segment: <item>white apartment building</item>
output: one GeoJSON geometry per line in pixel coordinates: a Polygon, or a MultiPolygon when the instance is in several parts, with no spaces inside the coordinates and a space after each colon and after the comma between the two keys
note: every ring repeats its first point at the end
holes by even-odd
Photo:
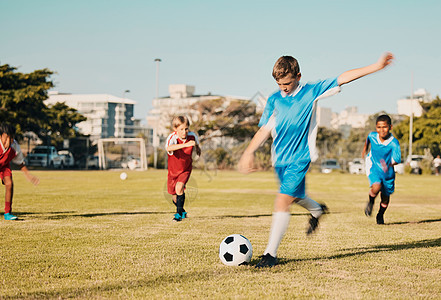
{"type": "Polygon", "coordinates": [[[163,143],[166,137],[170,134],[171,128],[171,121],[174,116],[183,115],[187,116],[192,120],[197,120],[200,116],[198,111],[192,108],[193,105],[199,102],[209,100],[216,100],[220,99],[225,100],[224,106],[228,106],[232,100],[248,102],[252,101],[248,98],[232,96],[206,95],[194,95],[195,87],[190,85],[180,84],[169,85],[169,97],[158,98],[153,100],[153,109],[151,109],[146,117],[149,127],[153,128],[153,136],[154,134],[153,145],[156,147],[163,143]]]}
{"type": "Polygon", "coordinates": [[[321,107],[322,106],[317,106],[316,115],[316,120],[319,127],[324,127],[331,128],[331,124],[333,116],[333,112],[332,112],[331,108],[321,107]]]}
{"type": "Polygon", "coordinates": [[[70,107],[75,108],[78,112],[87,117],[86,121],[76,124],[82,134],[89,135],[93,142],[101,138],[118,137],[122,138],[131,137],[135,137],[139,131],[140,124],[135,122],[134,113],[134,107],[136,101],[107,94],[73,94],[54,92],[49,92],[49,98],[44,102],[48,105],[52,105],[58,102],[64,103],[70,107]]]}
{"type": "Polygon", "coordinates": [[[424,89],[419,89],[414,92],[412,97],[409,96],[403,99],[397,100],[397,109],[399,115],[403,115],[410,116],[412,112],[414,116],[419,117],[423,114],[423,109],[420,103],[422,102],[427,103],[431,102],[433,100],[430,94],[424,89]]]}
{"type": "Polygon", "coordinates": [[[331,122],[331,127],[335,129],[346,128],[346,127],[355,128],[364,128],[367,120],[368,120],[369,116],[369,114],[362,114],[358,113],[358,108],[354,106],[350,106],[352,107],[348,107],[344,110],[338,114],[335,114],[331,122]]]}

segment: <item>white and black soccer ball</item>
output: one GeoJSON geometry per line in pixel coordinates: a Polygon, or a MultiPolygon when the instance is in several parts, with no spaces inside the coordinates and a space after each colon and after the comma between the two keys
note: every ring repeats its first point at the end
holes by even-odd
{"type": "Polygon", "coordinates": [[[239,234],[233,234],[226,237],[221,243],[219,249],[219,257],[223,264],[230,266],[237,266],[249,263],[251,261],[252,253],[253,253],[252,246],[249,240],[245,237],[239,234]]]}

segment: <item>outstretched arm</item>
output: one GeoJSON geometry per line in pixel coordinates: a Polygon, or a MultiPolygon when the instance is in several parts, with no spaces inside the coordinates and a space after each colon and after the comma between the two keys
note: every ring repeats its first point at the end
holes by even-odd
{"type": "Polygon", "coordinates": [[[379,60],[375,63],[361,68],[350,70],[343,73],[338,77],[337,81],[340,86],[365,76],[372,73],[379,71],[387,66],[392,63],[394,57],[392,53],[387,52],[381,56],[379,60]]]}
{"type": "Polygon", "coordinates": [[[364,159],[366,155],[366,153],[370,144],[370,142],[368,138],[367,138],[365,142],[364,149],[363,147],[362,154],[362,158],[364,159]]]}
{"type": "Polygon", "coordinates": [[[239,162],[238,167],[238,171],[245,174],[255,171],[254,165],[254,152],[267,140],[270,135],[270,131],[263,126],[256,132],[250,143],[244,152],[239,162]]]}
{"type": "Polygon", "coordinates": [[[23,172],[28,181],[30,181],[32,184],[37,185],[39,184],[39,179],[31,174],[23,162],[21,165],[19,165],[20,170],[23,172]]]}
{"type": "Polygon", "coordinates": [[[194,140],[191,140],[191,141],[181,144],[174,144],[169,146],[168,145],[166,149],[168,152],[172,152],[183,148],[195,146],[196,145],[194,140]]]}

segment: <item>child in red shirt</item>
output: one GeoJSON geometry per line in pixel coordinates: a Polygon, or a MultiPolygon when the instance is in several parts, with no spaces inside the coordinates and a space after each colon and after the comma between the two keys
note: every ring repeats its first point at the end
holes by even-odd
{"type": "Polygon", "coordinates": [[[14,140],[15,132],[15,127],[5,123],[0,123],[0,178],[4,186],[5,184],[5,212],[4,216],[5,220],[17,220],[18,218],[11,213],[12,209],[13,189],[12,170],[11,172],[10,162],[17,164],[28,180],[35,185],[39,184],[39,179],[30,174],[24,163],[24,157],[16,140],[14,140]]]}
{"type": "Polygon", "coordinates": [[[192,170],[192,152],[194,147],[197,155],[201,155],[198,139],[195,133],[189,131],[189,121],[187,117],[183,116],[179,116],[172,119],[172,127],[174,132],[169,135],[166,141],[166,148],[168,155],[168,181],[167,183],[168,193],[172,195],[174,204],[176,205],[177,211],[174,217],[173,221],[180,221],[186,218],[187,213],[184,209],[185,196],[184,189],[192,170]]]}

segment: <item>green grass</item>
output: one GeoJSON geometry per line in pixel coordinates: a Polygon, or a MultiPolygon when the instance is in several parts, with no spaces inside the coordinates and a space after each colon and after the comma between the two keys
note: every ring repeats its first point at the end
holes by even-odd
{"type": "MultiPolygon", "coordinates": [[[[307,189],[311,198],[328,204],[331,213],[324,218],[317,233],[309,239],[304,235],[309,214],[300,207],[293,207],[290,225],[278,252],[281,264],[271,269],[258,270],[253,267],[265,248],[269,231],[274,198],[277,191],[277,183],[272,172],[257,173],[246,176],[233,172],[203,173],[196,169],[191,176],[198,187],[198,197],[186,205],[189,218],[179,223],[172,222],[174,207],[164,196],[165,171],[150,170],[146,172],[128,172],[129,178],[125,181],[119,180],[119,172],[81,171],[34,171],[41,181],[38,187],[32,187],[18,171],[14,173],[15,185],[14,212],[23,220],[16,222],[0,220],[0,299],[70,298],[95,299],[109,298],[168,299],[180,298],[241,299],[275,298],[388,299],[439,299],[441,295],[441,177],[401,175],[397,177],[396,190],[385,216],[386,226],[375,225],[375,218],[365,218],[363,211],[367,198],[368,183],[366,177],[346,174],[307,174],[307,189]],[[218,247],[223,238],[232,233],[239,233],[249,238],[254,248],[252,266],[226,267],[218,259],[218,247]]],[[[378,199],[374,213],[378,209],[378,199]]]]}

